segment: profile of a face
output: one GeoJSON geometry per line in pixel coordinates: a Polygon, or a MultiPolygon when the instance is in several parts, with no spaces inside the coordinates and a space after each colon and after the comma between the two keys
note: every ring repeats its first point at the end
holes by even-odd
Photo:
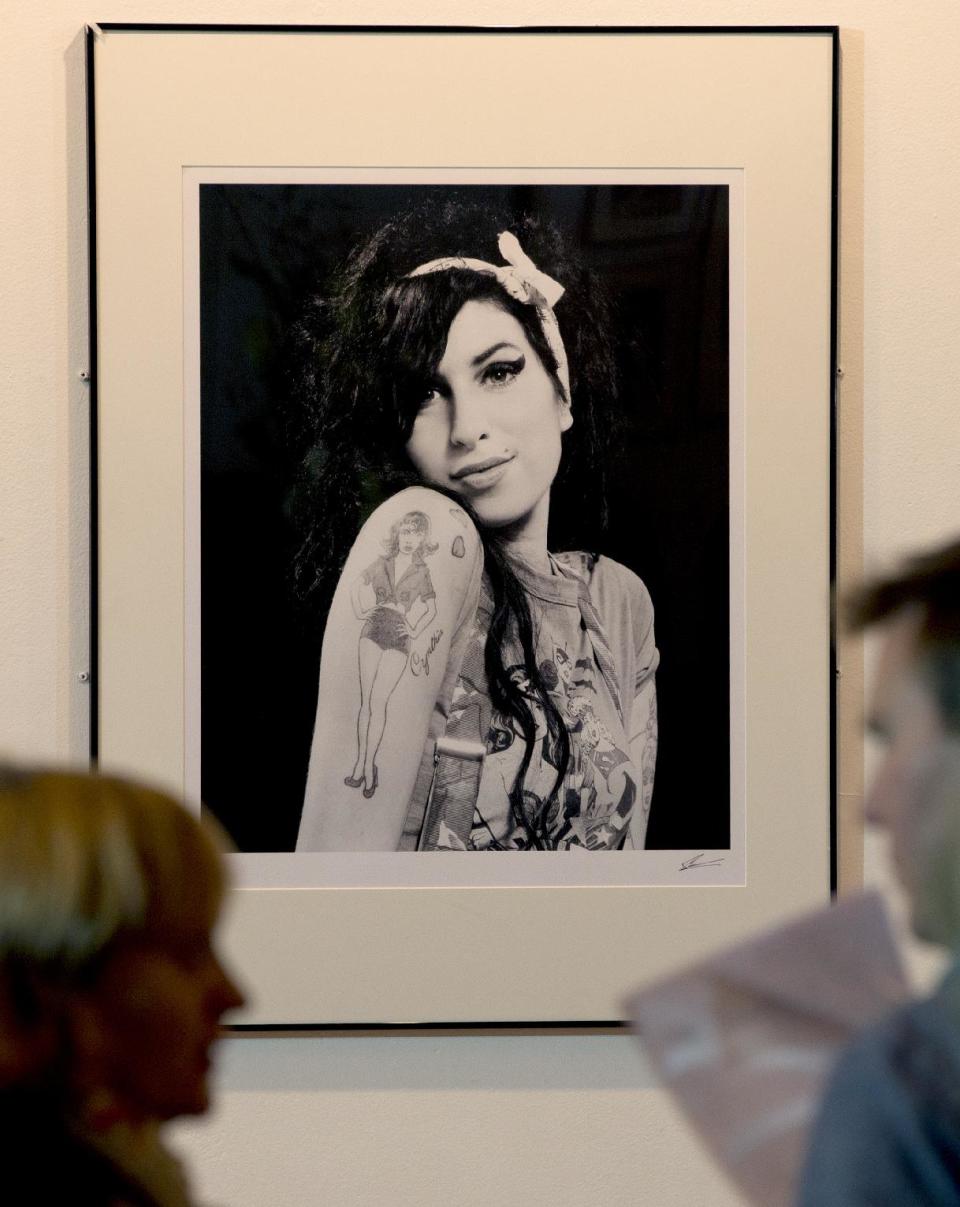
{"type": "Polygon", "coordinates": [[[407,455],[424,481],[453,491],[469,502],[483,523],[491,527],[541,525],[545,537],[550,488],[559,467],[562,433],[572,425],[571,413],[516,318],[492,300],[468,300],[451,323],[432,389],[422,404],[406,446],[407,455]]]}
{"type": "Polygon", "coordinates": [[[910,901],[912,929],[923,940],[953,947],[960,941],[960,737],[946,729],[917,644],[922,617],[918,610],[905,609],[887,624],[867,724],[882,745],[882,755],[866,800],[866,820],[887,828],[893,864],[910,901]]]}
{"type": "Polygon", "coordinates": [[[192,923],[156,941],[142,937],[118,940],[93,984],[77,997],[72,1007],[77,1047],[94,1083],[106,1087],[121,1106],[125,1117],[133,1121],[164,1120],[204,1112],[209,1105],[208,1076],[211,1066],[211,1052],[224,1014],[243,1005],[244,997],[221,963],[212,945],[210,924],[199,917],[192,923]]]}

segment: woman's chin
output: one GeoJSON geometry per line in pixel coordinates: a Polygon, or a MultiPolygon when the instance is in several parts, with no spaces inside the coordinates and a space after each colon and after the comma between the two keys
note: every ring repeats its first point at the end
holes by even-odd
{"type": "Polygon", "coordinates": [[[527,527],[535,507],[518,505],[516,501],[478,498],[469,499],[476,517],[489,529],[519,531],[527,527]]]}
{"type": "Polygon", "coordinates": [[[178,1100],[167,1105],[167,1109],[163,1113],[163,1118],[168,1121],[182,1116],[193,1116],[205,1114],[209,1110],[211,1098],[210,1092],[205,1076],[203,1081],[186,1090],[178,1100]]]}

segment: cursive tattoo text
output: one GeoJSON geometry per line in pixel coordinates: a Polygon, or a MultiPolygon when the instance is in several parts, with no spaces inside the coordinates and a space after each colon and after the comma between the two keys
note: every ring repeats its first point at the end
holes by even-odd
{"type": "Polygon", "coordinates": [[[417,676],[424,675],[429,677],[430,669],[430,657],[437,647],[443,635],[443,629],[438,629],[433,632],[427,649],[422,657],[417,651],[413,651],[410,656],[410,668],[412,675],[417,676]]]}
{"type": "Polygon", "coordinates": [[[679,870],[684,871],[695,868],[717,866],[724,862],[724,858],[717,858],[709,860],[705,859],[705,853],[701,853],[681,863],[679,870]]]}

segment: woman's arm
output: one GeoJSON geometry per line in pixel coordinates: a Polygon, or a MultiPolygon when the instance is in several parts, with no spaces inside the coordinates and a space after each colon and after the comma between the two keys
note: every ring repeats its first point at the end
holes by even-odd
{"type": "Polygon", "coordinates": [[[397,850],[427,736],[431,715],[446,673],[450,645],[457,627],[473,621],[482,567],[482,547],[478,535],[464,512],[448,496],[416,486],[391,498],[373,513],[360,532],[348,558],[329,613],[322,648],[317,709],[298,850],[397,850]],[[397,631],[410,633],[408,651],[384,629],[383,646],[371,635],[361,638],[362,623],[353,597],[366,567],[375,560],[392,525],[411,509],[427,513],[436,550],[428,559],[434,593],[412,630],[401,624],[397,631]],[[371,733],[379,744],[366,747],[367,767],[375,763],[377,779],[357,775],[357,762],[371,733]]]}
{"type": "Polygon", "coordinates": [[[375,609],[375,592],[374,595],[374,602],[371,606],[363,607],[360,591],[365,587],[369,587],[369,568],[358,575],[354,580],[350,589],[350,598],[355,616],[362,621],[375,609]]]}
{"type": "Polygon", "coordinates": [[[658,738],[657,704],[655,680],[652,675],[640,688],[635,698],[631,713],[634,731],[630,738],[630,753],[632,761],[640,776],[638,799],[634,807],[629,829],[630,845],[635,849],[643,849],[653,791],[658,738]]]}

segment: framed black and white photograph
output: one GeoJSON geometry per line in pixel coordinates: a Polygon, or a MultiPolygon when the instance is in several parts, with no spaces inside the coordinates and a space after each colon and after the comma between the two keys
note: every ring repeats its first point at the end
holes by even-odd
{"type": "MultiPolygon", "coordinates": [[[[717,870],[731,862],[729,579],[730,543],[730,206],[740,207],[739,183],[636,171],[605,183],[491,183],[412,183],[409,169],[400,183],[307,182],[305,172],[271,182],[212,181],[191,171],[185,214],[199,224],[199,389],[187,411],[200,417],[200,541],[201,656],[193,660],[192,791],[217,815],[241,851],[436,849],[441,824],[448,850],[704,850],[717,870]],[[456,593],[455,571],[471,572],[466,546],[476,528],[446,495],[433,503],[450,532],[423,537],[430,558],[410,555],[406,615],[391,597],[396,560],[372,549],[386,611],[418,621],[413,636],[357,636],[388,619],[384,611],[368,625],[348,610],[342,632],[328,625],[329,602],[362,524],[377,526],[376,507],[418,480],[392,462],[392,416],[379,405],[364,412],[352,380],[333,391],[316,361],[340,353],[338,319],[325,292],[343,265],[394,230],[423,262],[428,216],[463,257],[465,234],[487,219],[488,255],[497,258],[499,226],[552,235],[554,255],[579,256],[580,300],[566,287],[555,312],[572,326],[566,341],[588,365],[567,367],[585,400],[571,405],[559,466],[550,465],[550,549],[589,551],[602,596],[605,573],[617,575],[613,605],[630,608],[629,650],[611,651],[613,616],[587,629],[577,603],[585,558],[542,576],[524,562],[539,649],[529,669],[519,648],[507,660],[509,674],[543,675],[538,691],[557,706],[567,732],[566,773],[553,793],[561,756],[540,705],[535,753],[515,811],[509,801],[524,745],[521,719],[491,707],[482,639],[468,645],[444,617],[429,567],[456,593]],[[423,826],[426,796],[440,813],[432,756],[437,736],[408,725],[422,688],[433,706],[448,679],[442,739],[482,746],[466,764],[476,796],[469,830],[457,834],[450,818],[423,826]],[[686,738],[699,715],[710,715],[695,761],[685,757],[686,738]],[[392,834],[369,836],[370,816],[391,815],[392,834]],[[326,824],[337,794],[346,817],[339,835],[326,824]],[[318,670],[324,640],[328,669],[318,698],[318,670]],[[443,661],[456,655],[461,670],[446,676],[443,661]],[[404,760],[410,787],[395,791],[404,760]]],[[[477,513],[496,509],[515,476],[537,480],[525,463],[550,444],[550,431],[525,430],[481,413],[479,434],[452,432],[452,472],[509,455],[502,479],[487,485],[476,472],[439,481],[477,513]]],[[[511,404],[508,374],[530,372],[509,354],[480,375],[478,393],[511,404]]],[[[485,639],[493,600],[464,608],[485,639]]],[[[371,316],[369,338],[380,357],[383,336],[371,316]]],[[[365,354],[356,341],[346,370],[352,374],[365,354]]],[[[468,268],[468,290],[493,274],[468,268]]]]}
{"type": "Polygon", "coordinates": [[[152,777],[214,815],[234,846],[235,901],[226,939],[254,980],[256,1025],[615,1022],[622,992],[636,980],[828,895],[832,862],[832,407],[835,354],[835,30],[528,30],[145,28],[106,25],[91,31],[97,434],[96,751],[102,765],[152,777]],[[782,108],[787,140],[754,119],[759,96],[782,108]]]}

